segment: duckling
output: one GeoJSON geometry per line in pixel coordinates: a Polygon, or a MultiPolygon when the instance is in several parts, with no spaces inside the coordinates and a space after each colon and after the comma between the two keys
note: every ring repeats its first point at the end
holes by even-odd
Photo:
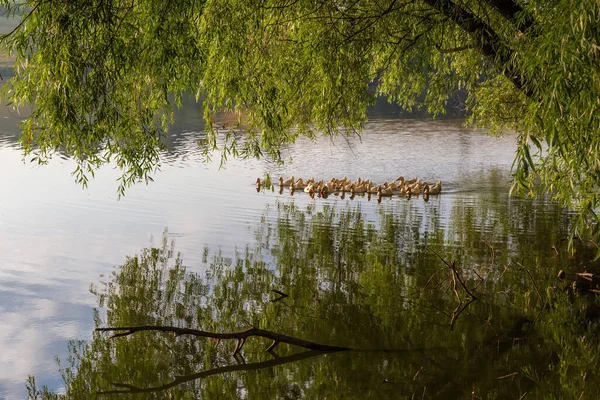
{"type": "Polygon", "coordinates": [[[352,189],[355,185],[354,183],[350,182],[349,184],[343,185],[341,190],[344,192],[348,192],[352,190],[352,189]]]}
{"type": "Polygon", "coordinates": [[[371,183],[368,189],[368,193],[377,194],[380,186],[376,186],[371,183]]]}
{"type": "Polygon", "coordinates": [[[335,182],[331,181],[330,181],[324,186],[327,187],[327,192],[332,192],[336,191],[336,186],[335,182]]]}
{"type": "Polygon", "coordinates": [[[380,186],[379,185],[378,194],[380,196],[392,196],[393,192],[393,189],[389,188],[383,188],[380,186]]]}
{"type": "Polygon", "coordinates": [[[351,193],[353,194],[360,193],[364,193],[368,191],[367,187],[364,183],[360,185],[352,188],[351,189],[351,193]]]}
{"type": "Polygon", "coordinates": [[[403,183],[400,187],[400,195],[404,196],[410,193],[410,189],[408,184],[405,183],[407,182],[403,182],[403,183]]]}
{"type": "Polygon", "coordinates": [[[312,193],[314,194],[315,190],[314,183],[311,182],[306,185],[304,189],[304,192],[309,193],[309,194],[312,193]]]}
{"type": "Polygon", "coordinates": [[[424,196],[428,196],[430,192],[430,189],[428,184],[426,182],[423,186],[423,194],[424,196]]]}
{"type": "Polygon", "coordinates": [[[298,178],[298,180],[290,186],[292,186],[297,190],[303,189],[308,185],[301,179],[303,178],[298,178]]]}
{"type": "Polygon", "coordinates": [[[294,176],[291,176],[289,179],[285,180],[280,176],[279,181],[280,186],[287,186],[291,185],[294,181],[294,176]]]}
{"type": "Polygon", "coordinates": [[[433,185],[429,188],[429,194],[432,195],[436,195],[440,193],[441,191],[441,181],[439,181],[433,185]]]}
{"type": "Polygon", "coordinates": [[[409,187],[409,190],[412,195],[418,195],[420,192],[420,185],[416,181],[415,184],[409,187]]]}

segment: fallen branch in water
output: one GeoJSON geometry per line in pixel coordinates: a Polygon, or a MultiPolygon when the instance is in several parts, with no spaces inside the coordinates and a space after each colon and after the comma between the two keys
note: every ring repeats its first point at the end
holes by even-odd
{"type": "Polygon", "coordinates": [[[115,332],[124,331],[119,333],[114,333],[111,338],[126,336],[142,331],[155,331],[175,333],[176,336],[187,335],[217,339],[217,340],[230,339],[235,339],[237,342],[233,356],[240,352],[247,338],[253,336],[265,338],[269,339],[273,341],[266,351],[271,351],[280,343],[285,343],[316,351],[327,352],[351,350],[351,348],[321,344],[274,332],[253,327],[244,331],[225,333],[218,333],[199,330],[195,329],[174,327],[170,326],[145,325],[141,326],[113,327],[96,328],[96,331],[103,332],[115,332]]]}

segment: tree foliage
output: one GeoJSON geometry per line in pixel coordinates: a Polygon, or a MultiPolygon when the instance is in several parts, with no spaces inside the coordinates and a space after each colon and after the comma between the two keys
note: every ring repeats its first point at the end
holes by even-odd
{"type": "Polygon", "coordinates": [[[184,93],[193,93],[201,103],[208,123],[206,152],[218,149],[225,155],[268,156],[278,159],[280,147],[302,135],[350,133],[359,130],[376,95],[383,96],[407,109],[423,107],[433,114],[442,113],[449,97],[458,89],[467,91],[472,124],[489,127],[495,132],[517,130],[519,146],[515,161],[515,185],[528,191],[549,190],[564,202],[583,211],[579,226],[596,221],[600,165],[600,45],[599,41],[600,5],[596,0],[341,0],[337,1],[279,0],[200,0],[196,1],[114,0],[59,1],[33,0],[22,3],[5,0],[1,3],[12,13],[21,15],[22,23],[2,40],[4,47],[17,56],[15,76],[4,88],[4,98],[14,106],[33,105],[31,116],[24,122],[22,141],[25,150],[43,161],[59,149],[79,160],[78,178],[85,183],[86,173],[111,160],[123,169],[122,187],[149,176],[159,161],[160,140],[172,121],[172,110],[180,104],[184,93]],[[229,127],[217,123],[222,112],[231,113],[237,122],[229,127]]]}

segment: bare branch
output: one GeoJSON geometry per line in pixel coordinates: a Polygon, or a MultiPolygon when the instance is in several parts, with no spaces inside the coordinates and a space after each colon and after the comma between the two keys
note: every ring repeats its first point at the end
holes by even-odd
{"type": "Polygon", "coordinates": [[[301,347],[311,350],[326,352],[351,350],[351,348],[339,346],[335,346],[317,343],[253,327],[244,331],[227,333],[218,333],[199,330],[195,329],[174,327],[170,326],[143,325],[141,326],[115,327],[96,328],[96,331],[103,332],[121,332],[113,334],[112,338],[130,335],[136,332],[145,331],[152,331],[169,332],[174,333],[178,336],[183,335],[189,335],[217,339],[232,339],[239,340],[234,355],[241,350],[245,340],[249,337],[254,336],[266,338],[271,340],[301,347]]]}

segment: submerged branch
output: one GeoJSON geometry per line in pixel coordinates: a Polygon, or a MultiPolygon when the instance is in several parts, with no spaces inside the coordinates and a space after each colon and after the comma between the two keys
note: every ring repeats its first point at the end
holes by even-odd
{"type": "MultiPolygon", "coordinates": [[[[351,348],[317,343],[278,333],[253,327],[244,331],[225,333],[219,333],[187,328],[183,328],[168,326],[146,325],[140,326],[116,327],[95,328],[97,332],[115,332],[111,338],[127,336],[140,331],[157,331],[174,333],[178,336],[185,335],[189,335],[216,339],[220,340],[225,339],[234,339],[238,341],[234,355],[241,350],[245,341],[248,337],[254,336],[266,338],[278,343],[280,342],[305,348],[305,349],[326,352],[351,350],[351,348]]],[[[269,349],[274,347],[272,344],[269,349]]]]}

